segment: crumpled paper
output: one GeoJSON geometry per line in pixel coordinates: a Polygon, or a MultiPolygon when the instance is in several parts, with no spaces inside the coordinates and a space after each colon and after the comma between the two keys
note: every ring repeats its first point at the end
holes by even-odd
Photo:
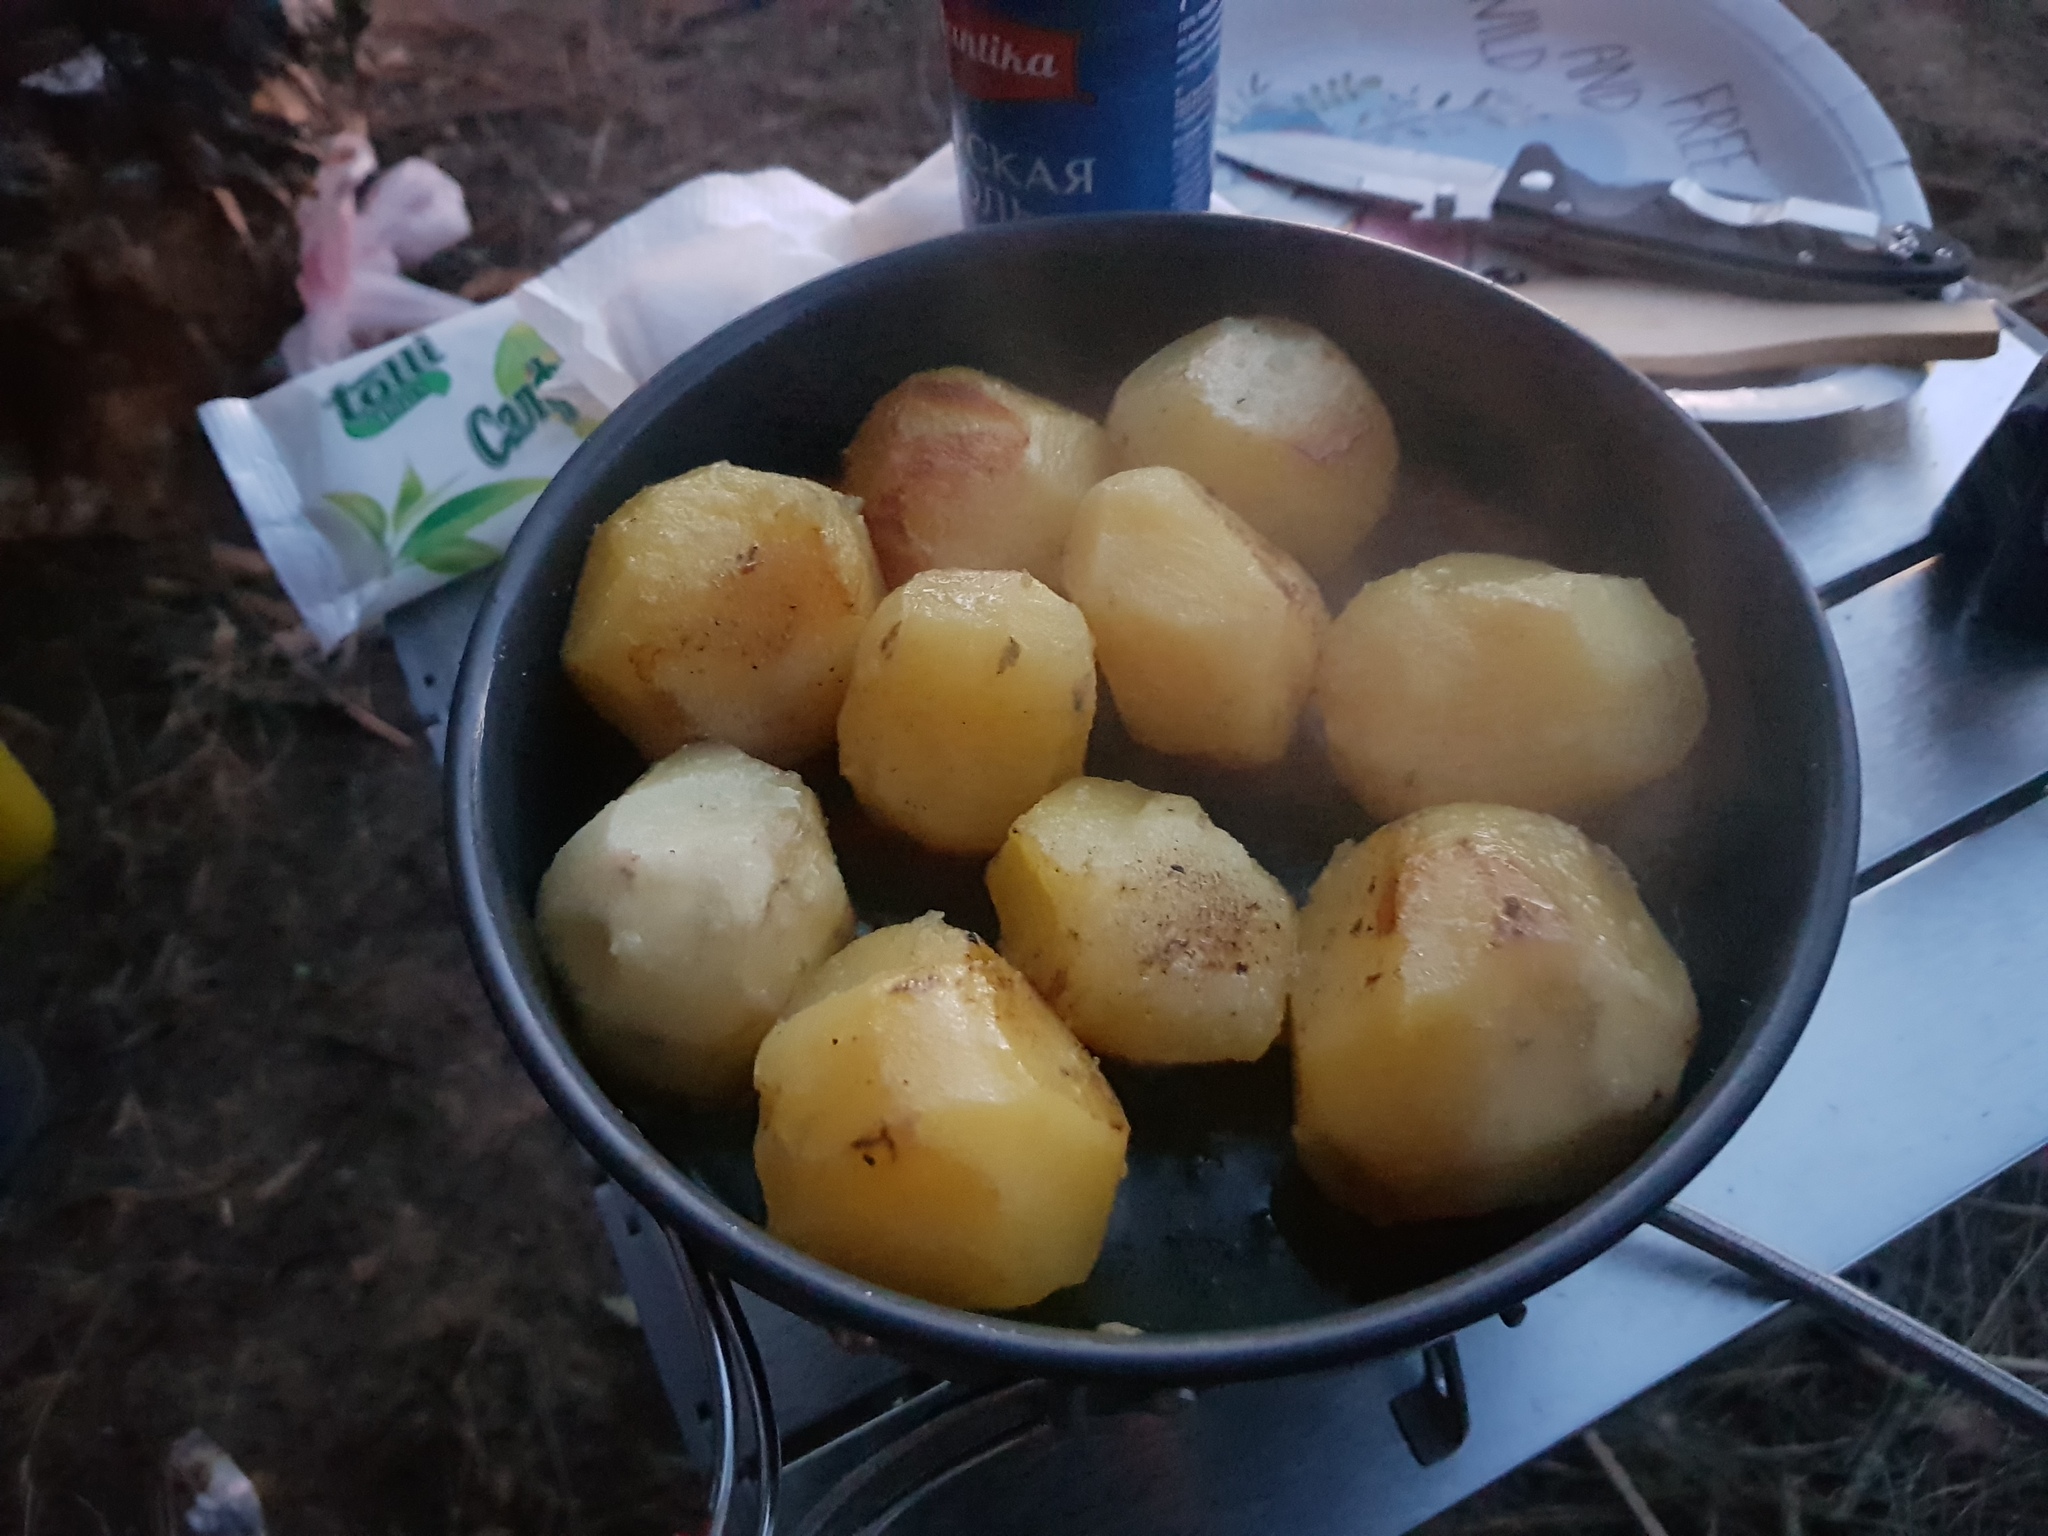
{"type": "Polygon", "coordinates": [[[172,1445],[165,1464],[169,1514],[194,1536],[265,1536],[265,1521],[257,1489],[231,1456],[203,1431],[194,1428],[172,1445]]]}
{"type": "Polygon", "coordinates": [[[745,174],[715,173],[684,183],[613,226],[517,292],[521,314],[560,355],[568,373],[606,409],[614,408],[663,366],[729,322],[780,294],[848,263],[962,228],[952,149],[948,144],[896,182],[853,204],[786,167],[745,174]]]}
{"type": "Polygon", "coordinates": [[[301,201],[296,213],[300,233],[301,267],[297,285],[306,313],[282,338],[279,351],[294,376],[337,361],[364,348],[466,311],[470,302],[405,278],[400,272],[467,238],[472,228],[460,184],[431,162],[415,157],[392,166],[363,192],[378,163],[366,136],[346,131],[327,140],[312,196],[301,201]]]}

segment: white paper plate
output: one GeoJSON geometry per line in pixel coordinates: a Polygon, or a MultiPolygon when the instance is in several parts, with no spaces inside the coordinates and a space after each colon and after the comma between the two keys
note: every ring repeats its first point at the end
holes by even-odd
{"type": "MultiPolygon", "coordinates": [[[[1775,0],[1228,0],[1219,79],[1218,133],[1304,128],[1507,164],[1528,142],[1548,141],[1573,168],[1603,181],[1629,183],[1695,176],[1717,190],[1756,198],[1794,194],[1875,209],[1887,222],[1929,222],[1928,208],[1903,142],[1870,91],[1830,48],[1775,0]]],[[[1761,387],[1672,392],[1700,420],[1791,421],[1888,402],[1911,390],[1923,370],[1846,368],[1761,387]]],[[[1256,181],[1219,162],[1216,190],[1245,213],[1324,225],[1346,225],[1352,207],[1256,181]]]]}

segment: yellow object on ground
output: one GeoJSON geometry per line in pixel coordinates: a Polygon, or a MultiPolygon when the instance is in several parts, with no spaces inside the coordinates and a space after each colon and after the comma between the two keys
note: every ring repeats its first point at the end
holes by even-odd
{"type": "Polygon", "coordinates": [[[0,890],[15,884],[39,866],[48,855],[55,841],[55,818],[48,801],[5,745],[0,743],[0,890]]]}

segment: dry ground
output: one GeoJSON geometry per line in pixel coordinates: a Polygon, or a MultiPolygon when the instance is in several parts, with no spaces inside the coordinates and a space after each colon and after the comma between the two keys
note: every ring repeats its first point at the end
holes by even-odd
{"type": "MultiPolygon", "coordinates": [[[[176,1436],[202,1426],[254,1475],[279,1532],[666,1531],[687,1526],[695,1504],[638,1338],[602,1305],[618,1285],[581,1189],[585,1172],[502,1046],[463,957],[442,864],[434,771],[410,724],[387,645],[376,639],[328,664],[307,660],[275,588],[211,546],[243,535],[189,416],[198,399],[260,386],[269,345],[291,316],[290,121],[225,118],[180,76],[147,101],[55,105],[8,96],[0,122],[0,541],[0,689],[0,729],[58,800],[65,843],[47,881],[0,909],[0,1019],[36,1040],[52,1076],[54,1120],[0,1210],[0,1527],[44,1536],[162,1529],[161,1462],[176,1436]]],[[[704,0],[344,0],[356,36],[309,51],[310,72],[274,107],[312,127],[361,110],[387,158],[427,151],[466,183],[479,229],[432,276],[487,291],[692,172],[787,162],[852,195],[904,169],[944,133],[933,33],[921,2],[802,0],[727,12],[704,0]]],[[[1604,1443],[1672,1532],[2020,1532],[2048,1528],[2048,1462],[1976,1413],[1788,1317],[1603,1425],[1604,1443]]],[[[2048,236],[2048,0],[1797,0],[1899,116],[1939,205],[2012,284],[2037,281],[2048,236]]],[[[2034,1164],[1904,1241],[1867,1270],[1887,1294],[1996,1354],[2048,1357],[2048,1193],[2034,1164]]],[[[1440,1521],[1439,1533],[1642,1530],[1587,1446],[1575,1442],[1440,1521]]]]}

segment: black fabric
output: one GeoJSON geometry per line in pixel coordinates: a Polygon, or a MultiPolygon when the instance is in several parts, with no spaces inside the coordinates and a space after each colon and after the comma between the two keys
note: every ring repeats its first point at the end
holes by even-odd
{"type": "Polygon", "coordinates": [[[1936,526],[1937,541],[1961,587],[1966,614],[1990,625],[2048,638],[2048,382],[2024,394],[1987,443],[1942,511],[1936,526]]]}

